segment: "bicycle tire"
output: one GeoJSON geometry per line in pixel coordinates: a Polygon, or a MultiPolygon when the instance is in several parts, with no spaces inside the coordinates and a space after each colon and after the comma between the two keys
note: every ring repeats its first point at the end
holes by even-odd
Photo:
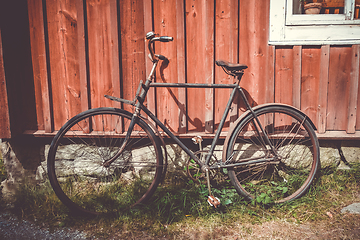
{"type": "Polygon", "coordinates": [[[320,166],[319,153],[319,143],[312,124],[308,117],[300,111],[285,105],[277,104],[258,108],[254,111],[258,118],[274,148],[275,153],[272,152],[270,145],[265,143],[264,135],[258,131],[260,128],[254,117],[250,112],[234,125],[233,130],[229,133],[229,137],[226,141],[224,148],[226,151],[226,158],[229,163],[243,162],[248,161],[249,164],[231,168],[228,169],[228,174],[232,184],[235,188],[238,194],[242,196],[247,200],[254,200],[260,203],[281,203],[297,199],[306,193],[314,179],[320,166]],[[250,163],[249,159],[269,159],[269,161],[258,163],[250,163]]]}
{"type": "Polygon", "coordinates": [[[127,128],[132,118],[132,114],[122,109],[110,108],[97,108],[88,110],[77,115],[71,119],[61,128],[52,141],[48,154],[47,164],[50,183],[58,198],[74,213],[96,215],[120,212],[146,202],[152,196],[160,182],[164,170],[162,150],[158,138],[150,127],[142,119],[138,118],[125,149],[108,168],[102,164],[107,160],[113,158],[118,151],[124,139],[127,128]]]}

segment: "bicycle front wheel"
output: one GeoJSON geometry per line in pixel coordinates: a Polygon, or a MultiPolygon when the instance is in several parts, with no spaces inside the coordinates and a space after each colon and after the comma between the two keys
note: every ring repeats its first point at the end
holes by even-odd
{"type": "Polygon", "coordinates": [[[238,123],[230,134],[226,147],[226,162],[234,164],[242,162],[244,165],[236,166],[227,170],[232,183],[239,194],[248,200],[255,200],[260,203],[280,203],[292,200],[301,197],[309,188],[320,166],[319,155],[319,143],[313,128],[307,116],[292,108],[282,105],[275,105],[260,108],[255,111],[259,121],[265,131],[265,135],[260,129],[260,127],[255,117],[250,113],[238,123]]]}
{"type": "Polygon", "coordinates": [[[125,210],[148,200],[157,188],[164,170],[162,152],[158,138],[150,127],[138,117],[130,138],[126,143],[125,149],[122,147],[127,129],[132,118],[132,114],[124,110],[112,108],[98,108],[86,111],[75,116],[63,126],[53,139],[48,154],[48,174],[50,182],[56,194],[63,203],[73,211],[80,213],[95,214],[119,212],[125,210]],[[108,167],[103,164],[109,160],[113,162],[108,167]]]}

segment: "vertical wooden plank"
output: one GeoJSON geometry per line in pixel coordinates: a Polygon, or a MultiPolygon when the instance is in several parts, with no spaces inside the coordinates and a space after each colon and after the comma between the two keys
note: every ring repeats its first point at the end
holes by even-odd
{"type": "MultiPolygon", "coordinates": [[[[121,90],[123,98],[133,100],[140,80],[145,80],[146,76],[145,57],[145,47],[144,38],[145,34],[144,27],[144,5],[143,1],[119,0],[120,10],[120,19],[121,41],[121,80],[122,86],[121,90]]],[[[131,107],[124,105],[124,109],[131,110],[131,107]]]]}
{"type": "MultiPolygon", "coordinates": [[[[77,16],[77,21],[78,43],[77,41],[78,47],[78,52],[79,74],[80,91],[81,105],[81,111],[85,111],[90,108],[89,95],[89,90],[90,86],[89,85],[88,78],[87,53],[86,39],[87,35],[85,32],[85,13],[86,9],[84,0],[76,0],[77,16]]],[[[81,130],[88,134],[91,130],[90,127],[90,123],[85,120],[82,127],[81,125],[81,130]]]]}
{"type": "MultiPolygon", "coordinates": [[[[293,104],[293,66],[294,66],[293,62],[294,58],[293,56],[294,50],[290,47],[282,47],[276,49],[276,53],[275,61],[276,59],[275,68],[275,103],[281,103],[291,105],[293,104]]],[[[285,118],[281,116],[278,116],[273,119],[273,124],[275,128],[279,127],[283,127],[292,123],[290,118],[285,118]]]]}
{"type": "Polygon", "coordinates": [[[6,84],[5,77],[4,65],[3,56],[2,40],[1,35],[1,28],[0,30],[0,139],[3,138],[11,138],[10,122],[9,111],[8,100],[6,84]]]}
{"type": "MultiPolygon", "coordinates": [[[[291,47],[282,47],[276,49],[276,53],[275,61],[276,59],[275,68],[275,103],[281,103],[291,105],[293,104],[293,98],[294,100],[293,93],[293,68],[294,64],[293,62],[294,58],[293,54],[294,52],[291,47]]],[[[281,116],[276,116],[273,120],[273,124],[275,128],[280,127],[284,127],[287,125],[293,124],[292,123],[290,118],[285,118],[281,116]]],[[[264,120],[269,121],[269,118],[264,120]]]]}
{"type": "MultiPolygon", "coordinates": [[[[240,13],[240,1],[233,0],[235,1],[230,1],[230,26],[231,34],[229,38],[229,48],[230,54],[229,56],[230,60],[235,62],[239,62],[239,39],[240,33],[239,29],[240,13]]],[[[229,115],[230,127],[235,122],[239,115],[238,108],[239,102],[238,98],[241,96],[236,95],[231,107],[229,115]]],[[[219,114],[215,112],[215,118],[219,114]]],[[[217,109],[217,106],[215,106],[215,109],[217,109]]],[[[217,53],[217,50],[214,52],[217,53]]],[[[220,94],[219,97],[221,98],[220,94]]],[[[217,100],[217,98],[214,99],[217,100]]],[[[223,129],[226,130],[228,129],[223,129]]]]}
{"type": "Polygon", "coordinates": [[[85,111],[89,109],[88,86],[88,80],[87,82],[88,76],[87,71],[86,54],[87,48],[86,50],[85,35],[85,25],[84,4],[83,0],[76,0],[77,16],[78,44],[78,51],[79,73],[80,90],[81,102],[81,111],[85,111]]]}
{"type": "MultiPolygon", "coordinates": [[[[359,131],[360,129],[360,101],[360,86],[358,86],[358,93],[357,93],[358,95],[356,107],[357,111],[356,116],[356,131],[359,131]]],[[[358,66],[354,66],[355,68],[358,67],[359,70],[358,75],[359,73],[357,81],[360,81],[360,63],[358,63],[358,66]]],[[[359,54],[358,57],[360,57],[359,54]]]]}
{"type": "MultiPolygon", "coordinates": [[[[187,73],[186,78],[188,83],[194,83],[197,79],[199,82],[203,81],[203,69],[199,66],[199,62],[203,61],[199,51],[204,49],[200,42],[199,44],[199,39],[203,37],[202,34],[202,25],[199,19],[201,14],[200,8],[196,2],[192,0],[185,1],[186,23],[186,49],[187,73]]],[[[196,131],[200,132],[204,131],[203,125],[204,119],[204,104],[203,106],[205,95],[203,89],[195,90],[191,89],[187,89],[187,109],[188,117],[187,121],[188,131],[196,131]],[[197,108],[198,109],[194,108],[194,102],[196,102],[197,108]],[[193,97],[196,95],[196,98],[193,97]]]]}
{"type": "MultiPolygon", "coordinates": [[[[120,96],[120,71],[119,52],[119,48],[118,43],[119,45],[118,30],[118,11],[117,0],[110,0],[110,21],[111,27],[110,25],[111,37],[110,41],[111,51],[111,57],[110,62],[111,60],[111,76],[113,96],[120,96]]],[[[119,108],[121,107],[121,103],[113,101],[113,106],[119,108]]]]}
{"type": "Polygon", "coordinates": [[[356,126],[357,112],[358,95],[359,87],[359,81],[360,55],[360,45],[353,45],[352,48],[351,64],[352,64],[350,76],[350,84],[349,101],[348,116],[347,133],[355,133],[356,126]]]}
{"type": "Polygon", "coordinates": [[[300,110],[301,106],[301,72],[302,66],[301,62],[302,56],[302,46],[294,46],[293,49],[293,91],[292,89],[293,94],[293,98],[292,105],[300,110]]]}
{"type": "MultiPolygon", "coordinates": [[[[176,16],[177,36],[176,34],[177,42],[176,46],[177,48],[177,74],[179,83],[186,83],[186,71],[185,62],[186,62],[185,58],[186,54],[185,53],[185,14],[184,12],[185,8],[183,0],[176,0],[176,12],[177,18],[176,16]]],[[[180,104],[179,109],[179,133],[186,133],[187,127],[187,122],[186,111],[187,107],[186,100],[186,89],[183,88],[178,90],[178,95],[180,104]]]]}
{"type": "MultiPolygon", "coordinates": [[[[187,82],[192,83],[213,83],[214,55],[214,1],[208,1],[202,0],[200,1],[186,0],[185,6],[186,12],[186,28],[187,82]]],[[[187,89],[188,126],[188,130],[201,132],[205,131],[209,132],[213,132],[213,89],[187,89]]]]}
{"type": "Polygon", "coordinates": [[[265,67],[267,75],[266,73],[265,75],[267,80],[265,86],[265,103],[273,103],[275,98],[275,61],[276,63],[275,56],[275,46],[269,46],[267,54],[266,69],[265,67]]]}
{"type": "Polygon", "coordinates": [[[246,64],[249,68],[245,70],[245,73],[241,85],[249,94],[249,101],[253,106],[267,102],[270,95],[267,95],[267,87],[274,88],[271,85],[271,80],[267,79],[268,74],[274,72],[273,67],[270,67],[270,73],[269,70],[269,65],[275,55],[269,57],[273,50],[272,47],[268,45],[269,19],[269,15],[270,1],[255,0],[253,1],[240,1],[240,16],[239,29],[240,33],[239,40],[239,59],[240,63],[246,64]]]}
{"type": "MultiPolygon", "coordinates": [[[[216,1],[215,10],[215,60],[221,59],[235,63],[238,62],[238,32],[239,10],[238,1],[227,0],[216,1]]],[[[215,127],[219,124],[229,98],[224,96],[230,96],[231,90],[229,89],[215,89],[215,109],[214,107],[215,127]]],[[[234,83],[234,78],[226,74],[221,68],[216,66],[215,69],[215,83],[220,84],[230,84],[234,83]]],[[[238,115],[237,110],[237,101],[234,101],[224,129],[226,131],[230,123],[236,120],[238,115]]]]}
{"type": "Polygon", "coordinates": [[[59,11],[58,13],[60,18],[59,30],[58,34],[60,35],[60,44],[63,44],[60,48],[62,57],[64,61],[63,70],[64,77],[65,77],[63,85],[66,92],[66,99],[65,97],[67,112],[67,116],[66,120],[70,120],[69,119],[82,111],[81,106],[81,96],[79,74],[79,66],[78,39],[78,25],[77,21],[78,17],[77,10],[77,5],[75,0],[64,0],[60,2],[59,11]]]}
{"type": "Polygon", "coordinates": [[[325,133],[326,131],[327,119],[327,107],[328,101],[327,103],[328,95],[329,74],[330,54],[330,45],[324,45],[321,47],[320,68],[319,89],[318,111],[318,119],[317,123],[318,133],[325,133]]]}
{"type": "MultiPolygon", "coordinates": [[[[255,18],[256,8],[257,1],[239,1],[240,7],[239,36],[239,63],[248,65],[248,69],[246,69],[241,81],[241,85],[246,93],[248,93],[248,99],[250,104],[254,106],[258,104],[257,102],[259,87],[258,83],[260,74],[259,69],[259,64],[260,64],[258,56],[262,54],[258,39],[258,33],[254,19],[255,18]]],[[[240,114],[246,110],[244,103],[240,100],[239,108],[240,114]]],[[[260,20],[256,22],[260,22],[260,20]]]]}
{"type": "MultiPolygon", "coordinates": [[[[153,22],[153,6],[152,1],[143,1],[144,7],[143,6],[144,12],[144,34],[145,34],[151,31],[154,31],[153,22]]],[[[147,108],[156,115],[156,101],[155,99],[156,97],[154,88],[150,88],[147,95],[147,108]]],[[[144,44],[145,53],[144,51],[145,57],[145,76],[148,77],[151,71],[152,67],[152,63],[148,57],[147,57],[149,53],[148,50],[148,43],[145,39],[144,44]]]]}
{"type": "Polygon", "coordinates": [[[45,130],[46,133],[52,132],[53,129],[51,117],[51,104],[49,96],[49,89],[46,53],[44,28],[43,9],[42,1],[28,0],[29,27],[33,69],[34,78],[35,96],[36,107],[38,127],[39,130],[45,130]]]}
{"type": "MultiPolygon", "coordinates": [[[[204,67],[204,83],[214,83],[214,22],[214,1],[209,1],[203,0],[202,5],[203,9],[202,10],[203,14],[202,18],[202,22],[205,31],[203,37],[203,46],[205,47],[205,51],[203,56],[204,62],[203,69],[204,67]]],[[[209,88],[205,90],[205,133],[214,133],[214,89],[209,88]]]]}
{"type": "Polygon", "coordinates": [[[291,105],[293,101],[293,84],[292,80],[293,76],[293,48],[283,47],[276,49],[276,55],[275,60],[276,58],[275,71],[275,102],[287,104],[291,105]]]}
{"type": "MultiPolygon", "coordinates": [[[[264,76],[266,77],[266,81],[264,85],[265,91],[265,103],[273,103],[275,100],[275,66],[276,60],[275,58],[276,54],[275,50],[275,46],[269,46],[267,50],[267,56],[265,68],[266,72],[264,76]]],[[[273,124],[273,118],[269,116],[267,119],[263,119],[264,123],[264,126],[267,126],[273,124]]]]}
{"type": "MultiPolygon", "coordinates": [[[[144,12],[144,32],[145,34],[149,32],[154,30],[153,27],[153,10],[152,1],[144,1],[143,4],[144,4],[143,8],[144,12]]],[[[152,65],[151,61],[146,61],[146,75],[147,77],[149,72],[150,73],[152,65]]],[[[148,48],[147,41],[144,41],[146,51],[148,48]]]]}
{"type": "MultiPolygon", "coordinates": [[[[102,107],[120,107],[120,104],[104,98],[104,95],[120,96],[120,80],[119,65],[118,34],[118,29],[117,24],[118,20],[117,13],[117,0],[105,0],[101,1],[91,0],[90,1],[86,1],[88,34],[89,56],[90,89],[91,103],[91,108],[102,107]]],[[[95,119],[92,125],[93,130],[97,130],[99,125],[97,124],[101,121],[106,121],[106,130],[121,132],[122,130],[120,125],[109,117],[105,119],[95,119]]]]}
{"type": "MultiPolygon", "coordinates": [[[[163,43],[157,42],[155,48],[156,52],[167,57],[169,61],[161,61],[156,80],[158,82],[164,82],[181,83],[185,82],[185,62],[184,55],[185,51],[184,44],[184,15],[180,13],[183,12],[183,3],[180,1],[156,1],[154,4],[154,26],[155,32],[163,36],[171,36],[174,38],[174,42],[163,43]]],[[[158,96],[157,101],[159,107],[157,109],[158,118],[170,129],[174,132],[185,132],[185,90],[177,88],[158,88],[156,92],[157,96],[158,96]]]]}
{"type": "MultiPolygon", "coordinates": [[[[285,104],[292,105],[293,101],[293,59],[294,61],[293,53],[293,49],[289,47],[282,47],[276,49],[275,66],[275,103],[281,103],[285,104]]],[[[273,118],[273,124],[275,128],[280,127],[284,127],[284,125],[289,125],[293,122],[288,118],[283,118],[282,116],[278,116],[273,118]]]]}
{"type": "MultiPolygon", "coordinates": [[[[135,28],[132,23],[132,17],[134,10],[132,10],[132,1],[128,0],[119,0],[120,16],[120,20],[121,44],[121,84],[122,82],[121,94],[123,98],[130,100],[134,97],[135,89],[135,83],[133,83],[133,62],[135,62],[135,58],[133,61],[133,52],[134,46],[131,45],[136,41],[132,41],[133,32],[132,28],[135,28]]],[[[124,104],[123,108],[130,111],[131,109],[129,106],[124,104]]]]}
{"type": "Polygon", "coordinates": [[[327,125],[326,129],[329,130],[345,131],[347,128],[348,111],[349,103],[349,87],[351,67],[352,67],[351,60],[352,51],[351,47],[345,46],[332,46],[330,53],[329,76],[329,88],[327,112],[327,125]]]}
{"type": "Polygon", "coordinates": [[[321,49],[318,47],[303,47],[302,60],[302,65],[301,88],[301,110],[306,113],[315,124],[317,124],[317,114],[319,95],[320,70],[321,68],[320,64],[321,60],[321,49]]]}
{"type": "Polygon", "coordinates": [[[56,131],[69,119],[81,111],[79,72],[78,55],[77,42],[78,44],[77,15],[76,0],[47,0],[46,2],[48,26],[49,46],[49,50],[51,77],[52,94],[54,114],[54,125],[56,131]]]}
{"type": "Polygon", "coordinates": [[[91,103],[92,108],[109,106],[113,106],[114,103],[109,100],[104,98],[104,94],[120,96],[119,75],[118,53],[117,28],[117,11],[116,2],[113,0],[108,0],[100,1],[90,0],[85,3],[87,3],[87,18],[88,34],[89,56],[90,89],[91,103]]]}

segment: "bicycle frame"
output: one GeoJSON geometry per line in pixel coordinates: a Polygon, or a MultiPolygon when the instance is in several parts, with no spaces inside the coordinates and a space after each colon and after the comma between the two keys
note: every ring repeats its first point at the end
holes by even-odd
{"type": "Polygon", "coordinates": [[[171,37],[164,36],[158,37],[151,31],[146,36],[153,65],[148,77],[145,82],[141,80],[133,101],[104,95],[109,99],[132,106],[132,113],[122,109],[103,107],[88,110],[78,114],[63,125],[52,141],[48,152],[47,165],[49,180],[57,196],[71,211],[93,215],[118,213],[148,201],[166,175],[167,165],[167,149],[162,137],[166,135],[190,156],[185,165],[185,170],[190,178],[203,185],[206,180],[209,193],[207,202],[216,208],[220,206],[220,200],[212,194],[211,187],[213,181],[221,183],[224,179],[215,172],[223,167],[228,170],[228,177],[238,194],[248,200],[257,200],[265,195],[267,199],[261,203],[266,204],[270,201],[276,203],[282,203],[301,197],[309,188],[320,166],[319,145],[313,124],[306,114],[289,105],[274,103],[262,104],[252,108],[239,83],[247,66],[243,64],[233,63],[217,59],[216,65],[222,67],[227,74],[235,78],[232,84],[155,83],[155,70],[160,60],[167,60],[165,56],[155,54],[152,43],[156,41],[165,42],[172,41],[171,37]],[[204,148],[196,138],[200,151],[192,150],[147,108],[145,102],[150,87],[229,89],[229,98],[212,142],[204,148]],[[221,158],[217,156],[216,148],[236,94],[239,94],[247,110],[233,123],[225,139],[221,158]],[[111,198],[103,198],[111,193],[111,198]]]}
{"type": "Polygon", "coordinates": [[[144,105],[141,105],[141,109],[173,140],[192,158],[201,166],[202,168],[204,164],[206,167],[209,163],[212,155],[215,149],[215,147],[218,141],[222,130],[225,123],[226,117],[227,117],[233,100],[238,89],[240,88],[238,84],[228,84],[230,85],[222,84],[208,84],[210,85],[204,84],[180,84],[157,83],[150,84],[150,87],[171,87],[194,88],[231,88],[233,89],[230,96],[224,112],[213,140],[208,155],[206,156],[205,163],[202,163],[194,153],[187,148],[187,146],[182,143],[178,137],[177,137],[162,124],[144,105]]]}
{"type": "MultiPolygon", "coordinates": [[[[258,132],[262,132],[265,139],[263,139],[264,143],[269,144],[272,149],[274,148],[267,136],[260,122],[256,116],[256,114],[252,109],[244,93],[239,84],[241,77],[241,75],[235,84],[202,84],[180,83],[153,83],[151,80],[151,73],[144,85],[141,80],[134,102],[124,99],[107,96],[106,97],[116,101],[135,106],[133,117],[126,135],[125,139],[127,139],[131,136],[132,128],[139,117],[140,109],[151,119],[194,160],[198,163],[201,169],[206,166],[210,169],[231,167],[265,161],[262,159],[257,160],[253,158],[251,162],[245,162],[233,164],[225,164],[228,160],[224,162],[220,161],[215,166],[208,166],[223,128],[231,106],[231,104],[234,99],[237,92],[239,93],[246,106],[247,109],[251,111],[255,118],[260,129],[257,129],[258,132]],[[204,163],[176,136],[145,106],[143,104],[148,91],[150,87],[193,88],[215,88],[232,89],[229,99],[220,122],[214,138],[212,141],[211,146],[204,163]]],[[[156,68],[156,63],[153,64],[156,68]]]]}
{"type": "MultiPolygon", "coordinates": [[[[196,84],[188,83],[153,83],[154,75],[159,60],[166,60],[164,56],[155,54],[151,46],[152,41],[162,41],[161,38],[167,38],[162,42],[170,41],[168,37],[151,38],[148,45],[150,53],[150,58],[153,63],[153,66],[145,83],[141,81],[137,90],[135,98],[133,101],[128,100],[105,95],[109,99],[134,106],[135,108],[132,119],[127,132],[123,145],[125,147],[127,139],[129,139],[134,126],[140,114],[141,109],[148,116],[173,140],[193,159],[199,164],[200,168],[206,167],[207,169],[224,168],[248,164],[251,163],[263,162],[270,159],[249,159],[250,163],[246,161],[234,164],[225,164],[230,161],[228,159],[224,162],[220,161],[216,164],[212,166],[208,166],[223,128],[231,106],[231,104],[234,99],[237,92],[239,93],[248,110],[249,110],[255,118],[260,129],[256,129],[257,132],[262,132],[265,139],[262,139],[263,145],[268,144],[275,154],[274,147],[268,138],[262,126],[255,113],[252,109],[242,89],[239,85],[243,72],[237,76],[236,82],[233,84],[206,84],[194,83],[196,84]],[[146,107],[143,105],[148,91],[150,87],[190,88],[216,88],[233,89],[231,93],[227,104],[209,151],[205,159],[204,163],[177,137],[146,107]]],[[[111,160],[103,165],[110,165],[112,161],[111,160]]],[[[118,154],[122,153],[120,150],[118,154]]],[[[113,159],[116,159],[116,155],[113,159]]]]}

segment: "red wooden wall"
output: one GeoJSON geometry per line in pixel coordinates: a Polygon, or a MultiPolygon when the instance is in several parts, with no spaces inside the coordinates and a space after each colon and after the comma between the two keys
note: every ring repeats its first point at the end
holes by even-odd
{"type": "MultiPolygon", "coordinates": [[[[147,32],[152,30],[160,34],[174,37],[174,41],[169,43],[157,43],[155,51],[169,57],[169,64],[160,66],[157,75],[157,82],[220,83],[232,83],[232,79],[228,77],[220,68],[215,66],[215,60],[220,59],[247,64],[249,68],[245,72],[241,85],[247,92],[253,105],[271,102],[279,102],[293,105],[308,114],[318,128],[319,137],[328,138],[360,138],[360,124],[359,69],[360,46],[356,45],[352,46],[269,46],[268,41],[270,4],[268,0],[174,0],[170,1],[150,0],[139,1],[121,0],[27,0],[28,9],[37,121],[37,129],[27,129],[38,135],[54,133],[70,118],[85,109],[103,106],[121,107],[118,103],[111,102],[102,96],[106,94],[133,100],[139,81],[145,79],[151,68],[144,36],[147,32]]],[[[229,95],[229,90],[160,88],[150,92],[146,104],[172,131],[185,137],[200,133],[213,133],[219,123],[229,95]]],[[[227,122],[227,126],[239,116],[243,106],[236,101],[227,122]]]]}

